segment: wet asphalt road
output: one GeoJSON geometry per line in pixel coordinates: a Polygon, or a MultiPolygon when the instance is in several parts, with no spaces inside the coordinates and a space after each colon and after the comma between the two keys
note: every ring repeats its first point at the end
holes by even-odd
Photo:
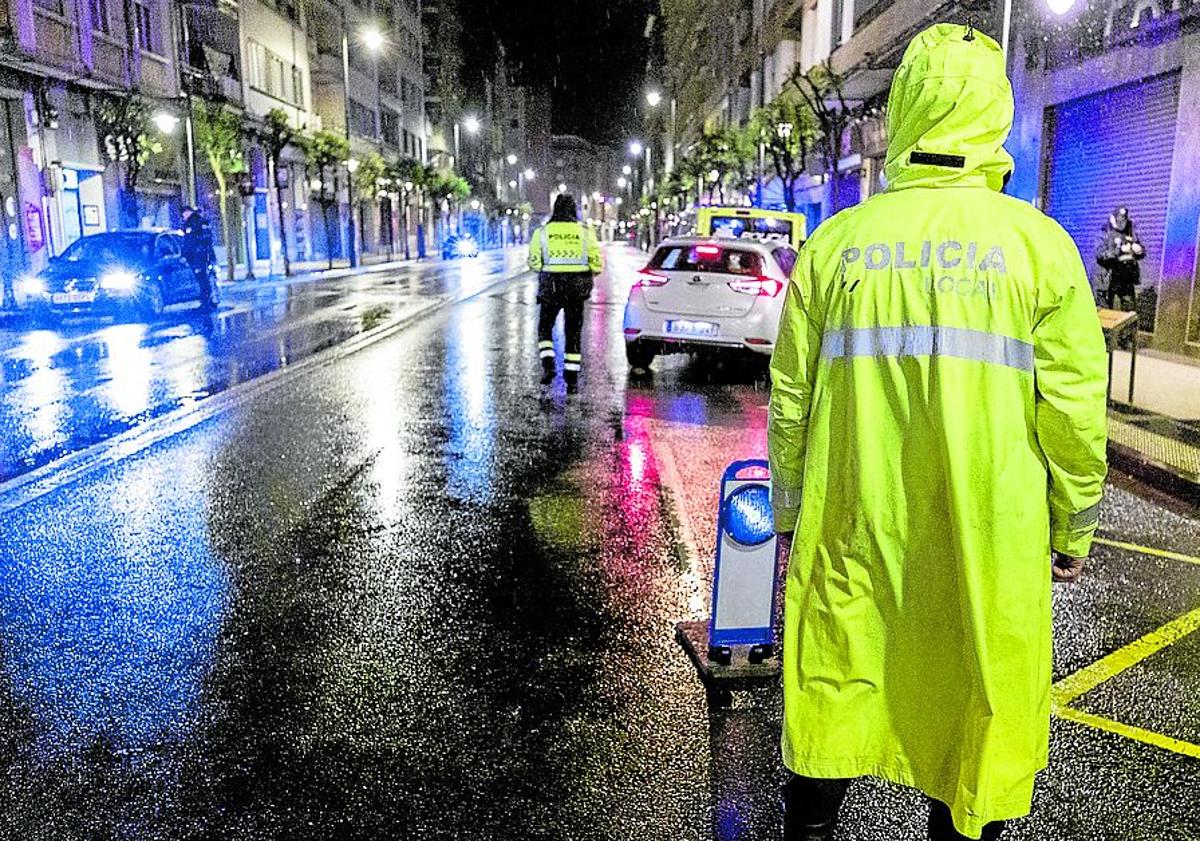
{"type": "MultiPolygon", "coordinates": [[[[763,452],[766,394],[745,365],[663,359],[649,384],[629,385],[621,345],[621,305],[636,254],[609,249],[613,275],[601,283],[587,316],[585,378],[578,396],[536,385],[534,283],[526,276],[432,315],[374,345],[231,403],[224,412],[0,515],[0,838],[27,839],[754,839],[779,837],[778,691],[738,696],[733,709],[713,712],[671,633],[673,623],[705,612],[715,465],[763,452]]],[[[1079,724],[1053,722],[1050,769],[1041,776],[1032,818],[1014,824],[1007,839],[1200,839],[1200,761],[1079,724]]],[[[1200,565],[1101,546],[1082,585],[1055,590],[1057,680],[1200,605],[1200,565]]],[[[1075,706],[1197,743],[1199,672],[1194,634],[1086,694],[1075,706]]],[[[1103,532],[1112,538],[1195,556],[1200,548],[1200,517],[1119,478],[1105,503],[1103,532]]],[[[851,791],[838,841],[920,839],[921,798],[890,786],[865,781],[851,791]]]]}
{"type": "Polygon", "coordinates": [[[170,307],[162,319],[150,324],[115,323],[112,318],[86,317],[68,319],[56,329],[34,329],[19,320],[0,321],[0,484],[71,453],[116,436],[162,415],[191,406],[231,387],[296,363],[365,331],[408,317],[435,301],[466,296],[516,267],[523,255],[512,249],[506,252],[486,252],[474,261],[413,263],[394,268],[374,267],[357,274],[336,273],[328,278],[243,282],[222,286],[220,310],[210,316],[191,305],[170,307]]]}

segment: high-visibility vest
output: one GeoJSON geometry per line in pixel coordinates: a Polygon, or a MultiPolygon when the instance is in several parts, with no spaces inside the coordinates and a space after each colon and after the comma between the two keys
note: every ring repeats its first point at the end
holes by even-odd
{"type": "Polygon", "coordinates": [[[539,233],[541,256],[541,271],[552,273],[575,273],[590,271],[589,250],[591,233],[586,226],[575,222],[550,222],[540,229],[539,233]]]}

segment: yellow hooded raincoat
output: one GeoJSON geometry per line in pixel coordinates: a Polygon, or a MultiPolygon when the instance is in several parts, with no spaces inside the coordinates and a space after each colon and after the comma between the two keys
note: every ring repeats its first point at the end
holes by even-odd
{"type": "Polygon", "coordinates": [[[949,805],[958,831],[977,839],[986,823],[1028,813],[1035,774],[1047,761],[1051,666],[1050,549],[1085,556],[1094,533],[1105,472],[1105,349],[1083,263],[1068,234],[1032,206],[999,193],[1013,162],[1002,146],[1012,125],[1013,101],[999,46],[983,35],[943,23],[913,39],[894,78],[889,104],[888,190],[824,223],[804,247],[793,275],[773,359],[769,435],[777,529],[796,532],[786,586],[783,756],[794,773],[826,778],[874,775],[918,788],[949,805]]]}

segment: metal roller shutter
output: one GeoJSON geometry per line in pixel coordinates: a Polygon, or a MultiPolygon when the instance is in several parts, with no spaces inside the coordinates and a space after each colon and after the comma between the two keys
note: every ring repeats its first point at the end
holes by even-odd
{"type": "Polygon", "coordinates": [[[1044,206],[1047,213],[1061,223],[1077,244],[1091,275],[1095,274],[1094,256],[1102,228],[1113,208],[1126,205],[1148,254],[1142,264],[1142,286],[1138,308],[1142,330],[1153,331],[1162,256],[1178,104],[1180,77],[1177,72],[1154,77],[1058,105],[1049,110],[1047,175],[1044,206]]]}

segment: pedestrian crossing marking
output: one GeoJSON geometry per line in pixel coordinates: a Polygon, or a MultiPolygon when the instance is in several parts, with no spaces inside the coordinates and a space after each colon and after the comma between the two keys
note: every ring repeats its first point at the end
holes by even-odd
{"type": "Polygon", "coordinates": [[[1067,706],[1073,701],[1156,653],[1177,642],[1200,628],[1200,608],[1196,608],[1070,675],[1053,685],[1051,693],[1052,714],[1062,719],[1076,722],[1185,755],[1200,759],[1200,745],[1195,744],[1089,713],[1067,706]]]}
{"type": "Polygon", "coordinates": [[[1095,536],[1093,543],[1110,547],[1193,564],[1200,565],[1200,557],[1188,555],[1181,553],[1133,544],[1095,536]]]}

